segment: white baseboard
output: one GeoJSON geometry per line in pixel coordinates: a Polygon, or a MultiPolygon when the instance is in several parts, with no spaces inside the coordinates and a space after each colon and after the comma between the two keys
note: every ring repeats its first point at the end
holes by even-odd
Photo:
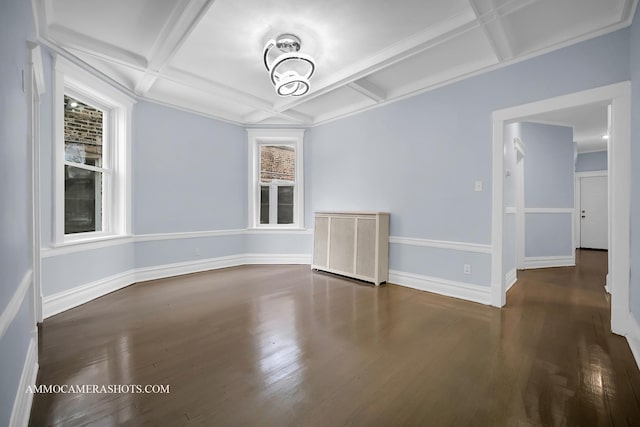
{"type": "Polygon", "coordinates": [[[99,280],[48,296],[43,297],[43,318],[47,318],[59,313],[80,305],[134,283],[134,274],[131,270],[126,272],[104,278],[99,280]]]}
{"type": "Polygon", "coordinates": [[[629,313],[628,328],[629,332],[625,336],[626,339],[634,357],[637,365],[640,370],[640,326],[636,320],[632,313],[629,313]]]}
{"type": "Polygon", "coordinates": [[[575,266],[575,256],[549,256],[547,257],[525,257],[524,262],[524,268],[527,269],[545,268],[558,267],[575,266]]]}
{"type": "Polygon", "coordinates": [[[27,393],[27,387],[35,385],[39,367],[38,360],[38,351],[36,338],[31,338],[27,352],[18,388],[16,394],[10,419],[9,427],[24,427],[28,426],[34,393],[27,393]]]}
{"type": "Polygon", "coordinates": [[[479,303],[487,305],[491,305],[491,287],[465,283],[398,271],[389,270],[389,282],[395,284],[434,293],[461,299],[479,303]]]}
{"type": "Polygon", "coordinates": [[[206,271],[237,266],[245,264],[244,259],[244,255],[234,255],[209,259],[177,263],[141,268],[134,270],[134,279],[131,283],[153,280],[206,271]]]}
{"type": "Polygon", "coordinates": [[[506,273],[505,278],[506,289],[507,291],[516,283],[517,279],[517,270],[518,269],[514,268],[513,269],[506,273]]]}
{"type": "Polygon", "coordinates": [[[311,264],[311,256],[304,254],[243,254],[229,256],[148,267],[141,268],[132,270],[105,278],[61,292],[43,298],[43,317],[47,318],[85,303],[135,283],[230,267],[251,264],[311,264]]]}
{"type": "Polygon", "coordinates": [[[302,265],[311,264],[312,256],[307,254],[245,254],[243,264],[291,264],[302,265]]]}

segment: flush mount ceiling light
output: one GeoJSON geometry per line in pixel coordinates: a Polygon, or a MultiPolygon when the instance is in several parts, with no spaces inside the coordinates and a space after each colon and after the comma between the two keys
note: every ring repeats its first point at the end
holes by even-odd
{"type": "Polygon", "coordinates": [[[315,62],[311,56],[299,52],[301,46],[301,42],[299,38],[292,34],[283,34],[275,39],[269,40],[266,44],[264,49],[263,56],[264,65],[269,73],[271,81],[275,88],[276,92],[279,96],[301,96],[306,94],[310,88],[309,80],[315,72],[315,62]]]}

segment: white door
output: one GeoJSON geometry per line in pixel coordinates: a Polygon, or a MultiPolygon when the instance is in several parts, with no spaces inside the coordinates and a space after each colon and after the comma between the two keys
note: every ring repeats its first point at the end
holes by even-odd
{"type": "Polygon", "coordinates": [[[580,225],[580,248],[603,249],[608,249],[608,217],[607,194],[607,176],[599,176],[597,177],[582,177],[580,184],[580,214],[581,218],[580,225]]]}

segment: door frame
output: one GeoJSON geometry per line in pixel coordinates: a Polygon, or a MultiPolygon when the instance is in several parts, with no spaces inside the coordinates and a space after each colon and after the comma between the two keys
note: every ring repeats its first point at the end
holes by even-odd
{"type": "MultiPolygon", "coordinates": [[[[33,310],[33,328],[43,321],[42,306],[41,275],[41,236],[40,187],[40,110],[41,98],[46,90],[42,54],[40,45],[30,43],[30,132],[31,166],[31,223],[32,268],[33,310]]],[[[33,333],[38,333],[36,328],[33,333]]]]}
{"type": "Polygon", "coordinates": [[[525,211],[524,192],[525,190],[524,179],[526,151],[526,145],[519,136],[514,141],[516,153],[516,164],[515,168],[516,184],[516,240],[515,244],[516,252],[516,279],[517,277],[517,270],[525,269],[525,211]]]}
{"type": "Polygon", "coordinates": [[[524,118],[536,114],[595,103],[606,103],[611,105],[611,127],[608,157],[608,178],[610,239],[609,258],[609,284],[611,291],[611,328],[614,333],[625,335],[631,329],[631,317],[629,305],[630,232],[630,194],[631,172],[630,154],[631,140],[631,83],[627,81],[494,111],[492,115],[493,129],[492,154],[492,255],[491,278],[491,301],[493,306],[502,307],[506,302],[506,289],[503,271],[504,195],[505,164],[504,159],[504,126],[506,122],[524,118]]]}
{"type": "Polygon", "coordinates": [[[581,211],[580,213],[581,205],[581,179],[588,177],[608,177],[608,170],[601,170],[597,171],[575,172],[574,193],[574,205],[575,211],[574,220],[575,233],[574,246],[576,249],[580,247],[581,237],[581,211]]]}

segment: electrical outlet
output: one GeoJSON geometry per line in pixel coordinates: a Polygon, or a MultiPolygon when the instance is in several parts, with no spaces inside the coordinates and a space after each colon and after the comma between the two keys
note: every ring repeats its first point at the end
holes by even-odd
{"type": "Polygon", "coordinates": [[[471,265],[469,264],[464,264],[464,270],[463,268],[464,274],[469,275],[471,274],[471,265]]]}
{"type": "Polygon", "coordinates": [[[200,256],[200,248],[195,248],[195,254],[196,256],[200,256]]]}
{"type": "Polygon", "coordinates": [[[480,192],[483,191],[483,182],[481,180],[477,180],[476,182],[475,180],[475,190],[476,192],[480,192]]]}

